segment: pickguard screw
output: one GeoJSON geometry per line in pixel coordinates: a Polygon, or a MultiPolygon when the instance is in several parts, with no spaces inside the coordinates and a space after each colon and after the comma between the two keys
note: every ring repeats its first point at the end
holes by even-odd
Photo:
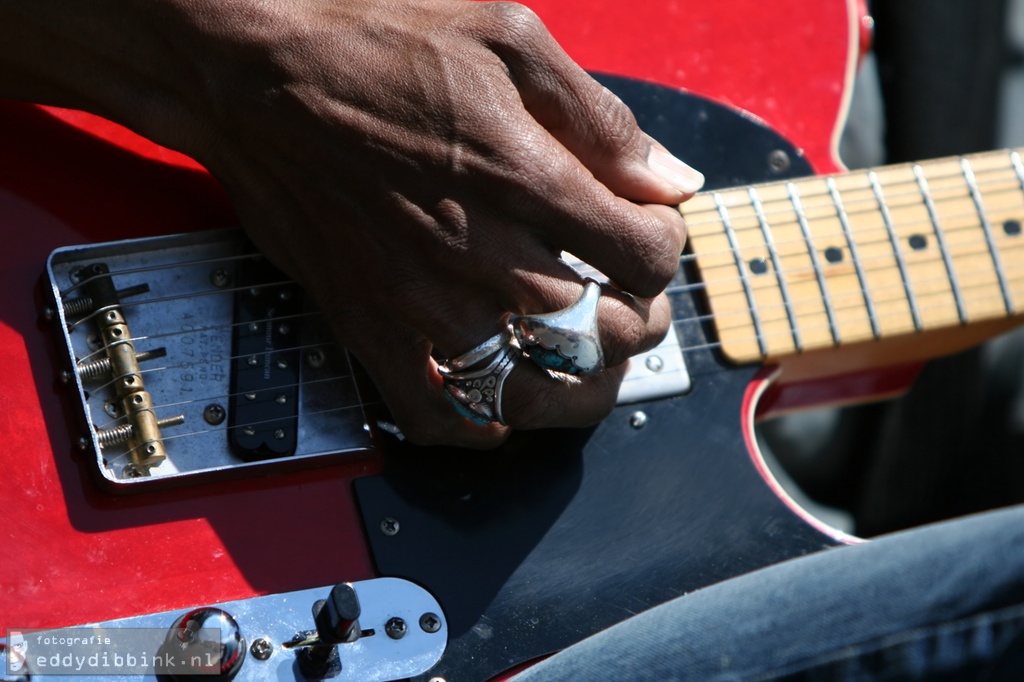
{"type": "Polygon", "coordinates": [[[104,411],[109,417],[114,418],[119,418],[122,414],[122,407],[117,403],[111,400],[112,401],[106,401],[104,405],[104,411]]]}
{"type": "Polygon", "coordinates": [[[427,682],[446,682],[445,678],[441,677],[433,677],[427,682]]]}
{"type": "Polygon", "coordinates": [[[261,661],[269,659],[273,652],[273,646],[267,637],[261,637],[254,640],[250,647],[250,651],[254,658],[261,661]]]}
{"type": "Polygon", "coordinates": [[[380,521],[380,528],[383,533],[388,536],[394,536],[398,534],[400,527],[398,520],[392,517],[386,517],[380,521]]]}
{"type": "Polygon", "coordinates": [[[646,359],[645,364],[648,370],[655,373],[660,371],[664,366],[664,362],[660,356],[652,355],[646,359]]]}
{"type": "Polygon", "coordinates": [[[230,275],[226,269],[215,269],[210,274],[210,281],[212,285],[218,288],[226,287],[230,282],[230,275]]]}
{"type": "Polygon", "coordinates": [[[208,424],[216,426],[222,423],[226,416],[226,411],[221,405],[213,403],[206,406],[203,412],[204,419],[208,424]]]}
{"type": "Polygon", "coordinates": [[[398,640],[404,637],[407,632],[407,626],[404,620],[400,618],[396,617],[389,619],[385,625],[385,631],[388,636],[393,639],[398,640]]]}
{"type": "Polygon", "coordinates": [[[774,150],[769,154],[768,161],[769,165],[774,172],[782,172],[788,170],[791,164],[789,155],[784,150],[774,150]]]}
{"type": "Polygon", "coordinates": [[[433,613],[429,612],[422,615],[419,620],[419,624],[422,630],[428,633],[435,633],[439,631],[441,626],[441,622],[438,616],[433,613]]]}
{"type": "Polygon", "coordinates": [[[648,417],[644,411],[636,411],[630,415],[629,420],[631,427],[638,430],[643,428],[648,421],[648,417]]]}

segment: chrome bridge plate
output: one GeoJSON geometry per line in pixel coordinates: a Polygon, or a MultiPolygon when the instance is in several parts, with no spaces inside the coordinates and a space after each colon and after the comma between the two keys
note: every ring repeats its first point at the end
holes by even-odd
{"type": "Polygon", "coordinates": [[[266,319],[258,322],[238,320],[237,299],[257,293],[290,297],[297,288],[277,275],[254,286],[239,280],[246,265],[265,263],[239,229],[61,248],[51,254],[46,267],[54,301],[48,316],[56,320],[68,363],[60,377],[77,396],[85,426],[80,445],[93,453],[102,481],[121,492],[263,471],[268,467],[308,464],[319,458],[365,451],[371,444],[357,379],[346,351],[333,342],[320,314],[306,303],[290,302],[290,307],[265,305],[266,319]],[[155,417],[165,458],[151,465],[138,465],[140,448],[156,446],[141,436],[148,413],[134,418],[132,399],[155,417]],[[246,434],[262,434],[271,445],[282,435],[296,444],[292,448],[239,450],[238,440],[246,434]],[[253,387],[234,385],[235,364],[254,367],[257,381],[277,372],[276,384],[253,387]],[[243,354],[233,349],[233,334],[241,327],[262,341],[264,327],[267,342],[254,352],[250,343],[243,354]],[[116,309],[131,338],[110,341],[117,329],[102,329],[97,321],[116,309]],[[91,301],[89,282],[106,278],[118,300],[91,301]],[[128,375],[143,385],[152,405],[131,394],[126,399],[117,383],[128,375]],[[110,368],[111,349],[135,355],[138,364],[110,368]],[[236,420],[250,402],[267,408],[236,420]],[[110,274],[100,277],[91,275],[93,266],[101,263],[110,274]]]}

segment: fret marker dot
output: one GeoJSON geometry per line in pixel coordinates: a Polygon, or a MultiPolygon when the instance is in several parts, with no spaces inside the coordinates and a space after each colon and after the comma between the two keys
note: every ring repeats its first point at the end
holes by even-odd
{"type": "Polygon", "coordinates": [[[843,259],[843,253],[841,249],[837,247],[827,247],[824,253],[825,258],[828,262],[833,264],[841,262],[843,259]]]}
{"type": "Polygon", "coordinates": [[[1003,225],[1004,232],[1009,236],[1018,236],[1021,232],[1021,224],[1019,221],[1011,219],[1004,222],[1003,225]]]}
{"type": "Polygon", "coordinates": [[[749,268],[754,274],[759,275],[767,273],[768,269],[768,262],[763,258],[754,258],[749,261],[749,268]]]}
{"type": "Polygon", "coordinates": [[[919,234],[915,234],[910,237],[908,241],[911,248],[915,250],[923,250],[927,245],[927,240],[925,236],[919,234]]]}

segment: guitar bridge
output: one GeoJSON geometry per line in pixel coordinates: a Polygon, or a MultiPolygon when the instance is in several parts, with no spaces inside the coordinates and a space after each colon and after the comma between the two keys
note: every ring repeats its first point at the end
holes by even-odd
{"type": "Polygon", "coordinates": [[[69,365],[59,376],[72,391],[85,429],[79,444],[94,455],[100,480],[117,491],[134,491],[266,471],[268,467],[292,467],[323,463],[325,458],[352,457],[369,449],[372,444],[360,390],[362,379],[355,371],[345,349],[334,343],[320,312],[308,306],[300,288],[263,259],[239,229],[63,248],[52,252],[46,267],[54,303],[46,313],[57,325],[69,365]]]}

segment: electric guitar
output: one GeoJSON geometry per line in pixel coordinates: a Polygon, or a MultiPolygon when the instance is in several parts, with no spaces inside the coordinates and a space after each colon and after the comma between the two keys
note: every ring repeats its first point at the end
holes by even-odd
{"type": "MultiPolygon", "coordinates": [[[[1014,151],[841,175],[835,151],[866,26],[859,3],[735,0],[728,3],[565,3],[535,0],[532,5],[569,53],[632,106],[642,126],[708,177],[707,190],[684,206],[691,236],[672,287],[675,343],[640,370],[658,376],[668,362],[687,376],[680,390],[632,395],[596,428],[523,434],[489,455],[412,447],[378,428],[371,386],[310,324],[301,340],[271,347],[299,353],[268,365],[269,347],[240,351],[255,336],[285,336],[310,315],[300,304],[285,314],[296,325],[258,326],[245,295],[281,284],[241,265],[252,257],[235,233],[216,231],[236,222],[219,185],[195,163],[92,116],[13,103],[0,104],[6,139],[0,147],[0,219],[3,223],[0,410],[5,527],[0,555],[0,629],[53,628],[89,623],[174,629],[181,615],[219,604],[239,625],[239,679],[491,680],[674,596],[780,560],[855,539],[827,527],[798,508],[776,483],[755,448],[753,419],[769,411],[895,393],[907,387],[921,361],[983,340],[1016,324],[1024,290],[1018,271],[1024,203],[1024,167],[1014,151]],[[102,359],[107,346],[91,315],[116,308],[134,337],[165,338],[137,363],[174,370],[140,374],[156,393],[178,386],[185,424],[162,422],[163,459],[131,458],[133,447],[115,444],[118,405],[91,399],[112,389],[112,380],[88,374],[79,359],[102,359]],[[299,663],[318,624],[310,609],[343,582],[355,586],[362,637],[329,647],[333,663],[299,663]],[[299,399],[321,432],[290,411],[244,419],[246,394],[270,389],[241,386],[250,357],[265,376],[295,371],[272,386],[288,406],[299,399]],[[163,290],[167,272],[184,262],[220,302],[169,313],[184,294],[163,290]],[[348,403],[323,409],[314,378],[330,369],[348,403]],[[108,266],[114,294],[88,291],[89,266],[108,266]],[[221,404],[184,388],[227,383],[221,404]],[[253,424],[262,439],[257,445],[225,441],[253,424]],[[76,310],[74,301],[108,294],[116,301],[76,310]],[[174,429],[208,439],[190,451],[174,429]],[[316,441],[322,431],[346,437],[343,447],[316,441]],[[38,321],[46,306],[57,323],[38,321]]],[[[134,421],[128,442],[150,426],[134,421]]]]}

